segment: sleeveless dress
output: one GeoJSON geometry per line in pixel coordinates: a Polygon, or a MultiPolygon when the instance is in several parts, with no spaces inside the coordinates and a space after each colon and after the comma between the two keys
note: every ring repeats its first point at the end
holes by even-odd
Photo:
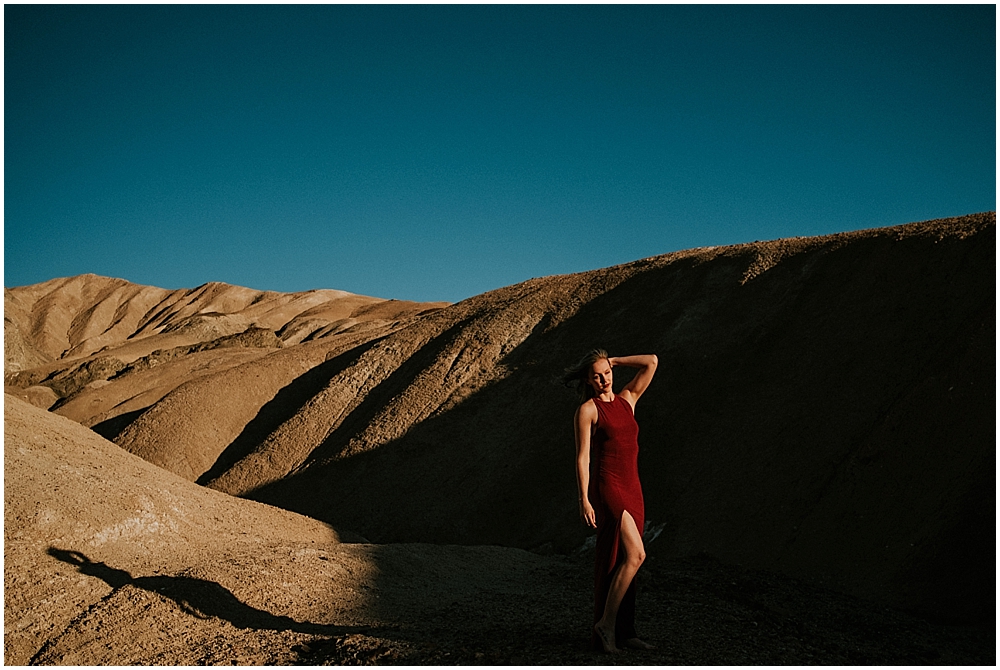
{"type": "MultiPolygon", "coordinates": [[[[588,491],[588,496],[596,512],[597,524],[594,619],[595,624],[603,615],[612,575],[624,556],[620,549],[620,529],[623,512],[628,511],[641,535],[644,522],[644,503],[637,467],[638,445],[638,428],[631,405],[619,394],[610,403],[592,397],[598,411],[597,428],[591,440],[591,447],[593,468],[588,491]]],[[[620,605],[616,621],[616,640],[620,642],[638,636],[634,626],[636,584],[633,578],[620,605]]],[[[604,649],[595,632],[592,636],[592,644],[596,650],[604,649]]]]}

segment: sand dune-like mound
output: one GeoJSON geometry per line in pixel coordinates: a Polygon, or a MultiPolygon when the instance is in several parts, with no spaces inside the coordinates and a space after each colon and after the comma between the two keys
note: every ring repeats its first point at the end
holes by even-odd
{"type": "MultiPolygon", "coordinates": [[[[94,350],[96,310],[69,319],[46,283],[18,297],[12,319],[32,349],[55,360],[7,376],[25,390],[42,384],[65,393],[53,408],[191,482],[291,510],[381,543],[421,542],[514,546],[541,554],[573,555],[588,537],[576,518],[572,425],[574,395],[556,381],[563,368],[597,345],[617,354],[657,353],[660,371],[637,409],[647,519],[661,561],[705,554],[750,569],[766,570],[947,621],[982,622],[994,619],[995,371],[995,214],[988,213],[859,232],[684,251],[581,274],[539,278],[446,306],[362,300],[348,295],[271,294],[213,284],[163,297],[131,326],[132,340],[94,350]],[[200,348],[202,343],[225,340],[254,326],[274,334],[234,339],[250,346],[200,348]]],[[[79,304],[120,304],[126,289],[109,283],[79,304]]],[[[618,389],[628,370],[616,370],[618,389]]]]}
{"type": "MultiPolygon", "coordinates": [[[[183,383],[149,406],[114,438],[116,443],[134,453],[191,481],[195,481],[216,464],[223,452],[236,442],[255,441],[255,427],[266,420],[262,407],[293,382],[324,362],[327,356],[343,347],[343,338],[335,336],[251,359],[238,365],[222,367],[183,383]],[[171,433],[164,433],[161,428],[164,417],[173,417],[175,425],[171,433]],[[238,393],[227,392],[223,389],[238,389],[238,393]]],[[[114,391],[113,384],[90,395],[90,403],[103,392],[114,391]]]]}
{"type": "MultiPolygon", "coordinates": [[[[22,664],[91,605],[99,602],[118,584],[126,586],[126,573],[153,574],[195,570],[223,569],[227,556],[251,555],[270,545],[330,547],[337,544],[337,534],[324,524],[286,511],[238,499],[190,484],[124,451],[76,423],[44,412],[8,395],[5,399],[5,508],[4,517],[5,583],[5,663],[22,664]]],[[[61,659],[67,663],[100,662],[90,657],[61,659]]],[[[121,612],[121,624],[136,607],[121,612]]]]}

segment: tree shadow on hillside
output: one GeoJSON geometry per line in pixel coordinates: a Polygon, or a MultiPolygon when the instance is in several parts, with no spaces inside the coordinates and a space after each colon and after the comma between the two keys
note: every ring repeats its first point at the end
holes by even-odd
{"type": "Polygon", "coordinates": [[[112,567],[102,562],[94,562],[81,552],[61,549],[51,546],[46,550],[50,556],[76,567],[81,574],[101,579],[115,590],[130,585],[157,594],[174,601],[183,612],[200,619],[218,618],[227,621],[237,628],[243,629],[289,631],[314,635],[333,636],[368,631],[366,627],[339,626],[299,622],[286,616],[278,616],[243,603],[227,589],[215,582],[185,575],[133,577],[128,571],[112,567]]]}

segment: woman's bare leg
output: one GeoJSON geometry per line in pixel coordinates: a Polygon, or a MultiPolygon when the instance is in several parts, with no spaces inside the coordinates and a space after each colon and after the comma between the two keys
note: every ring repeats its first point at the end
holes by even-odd
{"type": "Polygon", "coordinates": [[[619,607],[627,589],[645,558],[645,553],[641,536],[632,517],[627,511],[623,511],[620,529],[620,543],[625,555],[624,561],[618,567],[612,577],[603,616],[595,625],[595,629],[602,641],[605,651],[612,652],[619,651],[615,639],[615,626],[619,607]]]}

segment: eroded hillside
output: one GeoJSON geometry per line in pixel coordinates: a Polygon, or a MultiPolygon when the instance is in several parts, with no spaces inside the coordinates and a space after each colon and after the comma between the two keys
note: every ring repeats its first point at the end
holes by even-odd
{"type": "MultiPolygon", "coordinates": [[[[994,585],[995,215],[990,213],[852,233],[684,251],[586,273],[534,279],[446,306],[378,302],[320,316],[291,299],[231,287],[191,311],[192,296],[144,288],[133,295],[147,309],[139,319],[115,320],[130,289],[109,285],[66,307],[57,298],[60,287],[37,288],[7,311],[21,335],[16,355],[41,364],[7,377],[27,394],[63,393],[53,410],[86,424],[130,451],[193,482],[296,511],[378,542],[486,543],[566,553],[583,544],[586,534],[577,521],[572,459],[573,394],[555,381],[563,368],[597,345],[617,354],[654,352],[661,359],[658,374],[637,409],[647,517],[660,532],[658,550],[667,556],[712,555],[725,561],[782,572],[882,602],[953,620],[978,621],[994,616],[994,585]],[[271,330],[281,345],[220,346],[219,341],[253,327],[271,330]],[[60,386],[61,374],[78,379],[60,386]]],[[[218,284],[194,290],[214,296],[218,284]]]]}

